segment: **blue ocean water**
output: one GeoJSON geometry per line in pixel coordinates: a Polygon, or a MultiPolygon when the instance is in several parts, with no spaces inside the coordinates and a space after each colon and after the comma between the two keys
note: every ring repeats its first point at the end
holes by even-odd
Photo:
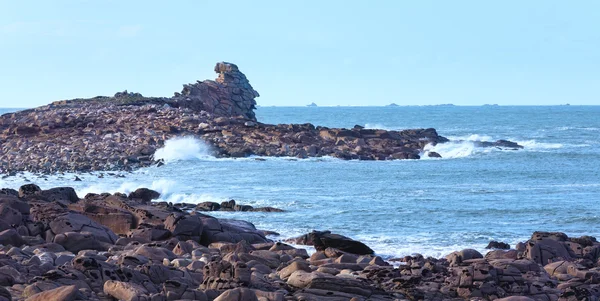
{"type": "Polygon", "coordinates": [[[268,123],[310,123],[332,127],[351,127],[357,124],[373,128],[396,129],[433,127],[454,142],[432,147],[445,158],[433,159],[375,162],[371,161],[343,161],[331,158],[316,158],[301,160],[290,158],[271,158],[217,159],[206,156],[203,144],[190,138],[171,142],[161,153],[168,161],[166,166],[146,168],[120,178],[90,174],[79,175],[83,182],[73,182],[74,175],[58,175],[42,178],[27,174],[0,180],[0,186],[16,188],[30,180],[45,188],[61,185],[74,186],[82,197],[87,192],[127,192],[140,187],[150,187],[163,193],[162,199],[175,202],[222,201],[232,199],[255,206],[270,206],[286,209],[285,213],[238,213],[218,212],[214,216],[243,219],[255,223],[259,228],[277,231],[285,238],[314,230],[330,230],[365,242],[379,254],[388,257],[419,253],[438,257],[465,247],[484,248],[490,240],[500,240],[513,244],[527,239],[534,230],[563,231],[570,235],[600,235],[600,213],[596,207],[600,199],[600,106],[487,106],[473,107],[451,106],[415,106],[411,107],[260,107],[257,111],[258,120],[268,123]],[[474,147],[472,140],[494,141],[498,139],[508,139],[524,145],[525,149],[516,151],[474,147]]]}

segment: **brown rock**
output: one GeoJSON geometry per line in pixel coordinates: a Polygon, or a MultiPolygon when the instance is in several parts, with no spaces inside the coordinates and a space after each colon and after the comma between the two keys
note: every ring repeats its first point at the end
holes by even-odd
{"type": "Polygon", "coordinates": [[[38,293],[27,298],[26,301],[71,301],[77,299],[78,289],[74,284],[70,286],[64,286],[38,293]]]}
{"type": "Polygon", "coordinates": [[[148,290],[144,287],[138,284],[109,280],[104,283],[103,289],[104,293],[111,296],[116,299],[120,300],[129,301],[134,301],[151,300],[148,296],[148,290]]]}
{"type": "Polygon", "coordinates": [[[160,193],[156,192],[156,191],[145,188],[140,188],[129,194],[128,198],[134,200],[139,200],[144,203],[148,203],[160,197],[160,193]]]}

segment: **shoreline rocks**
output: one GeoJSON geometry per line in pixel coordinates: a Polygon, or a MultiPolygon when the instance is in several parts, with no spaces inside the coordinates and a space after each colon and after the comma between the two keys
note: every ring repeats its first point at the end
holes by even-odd
{"type": "MultiPolygon", "coordinates": [[[[426,145],[434,145],[449,141],[432,128],[395,131],[368,129],[356,125],[353,129],[330,128],[306,124],[265,124],[257,121],[254,111],[258,94],[236,65],[220,61],[214,68],[218,75],[216,80],[206,80],[183,86],[183,91],[170,98],[160,97],[145,97],[140,94],[126,91],[117,93],[112,97],[99,96],[94,98],[58,101],[48,105],[0,116],[0,174],[13,174],[24,171],[39,173],[105,171],[127,171],[156,164],[164,164],[152,158],[157,149],[164,147],[167,140],[177,137],[193,137],[206,142],[215,157],[236,157],[259,156],[307,158],[329,156],[346,160],[388,160],[419,159],[426,145]]],[[[493,143],[479,143],[483,147],[520,148],[517,144],[506,140],[493,143]]],[[[429,157],[441,157],[435,153],[430,153],[429,157]]]]}
{"type": "MultiPolygon", "coordinates": [[[[148,201],[143,197],[131,197],[118,193],[89,194],[82,198],[71,193],[53,194],[50,200],[43,191],[70,191],[67,187],[43,190],[27,184],[18,191],[3,188],[0,197],[0,213],[4,228],[0,233],[0,300],[263,300],[271,301],[300,300],[598,300],[600,296],[600,245],[594,237],[587,236],[572,238],[560,232],[535,232],[528,241],[518,244],[515,249],[503,250],[505,244],[494,242],[490,244],[494,249],[484,254],[472,249],[459,250],[441,258],[427,258],[417,255],[403,257],[399,265],[391,265],[358,241],[326,231],[314,231],[288,242],[313,245],[317,251],[311,255],[304,249],[268,239],[250,223],[237,220],[218,219],[201,213],[180,209],[192,207],[148,201]],[[124,220],[128,223],[126,228],[118,227],[124,220]]],[[[140,190],[141,195],[153,196],[150,190],[140,190]]]]}

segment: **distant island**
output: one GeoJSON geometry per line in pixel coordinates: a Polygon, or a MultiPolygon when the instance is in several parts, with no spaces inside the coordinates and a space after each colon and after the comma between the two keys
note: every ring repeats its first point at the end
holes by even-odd
{"type": "Polygon", "coordinates": [[[313,102],[312,103],[307,105],[307,107],[317,107],[317,104],[313,102]]]}
{"type": "Polygon", "coordinates": [[[398,107],[399,105],[395,103],[392,103],[386,106],[390,107],[398,107]]]}

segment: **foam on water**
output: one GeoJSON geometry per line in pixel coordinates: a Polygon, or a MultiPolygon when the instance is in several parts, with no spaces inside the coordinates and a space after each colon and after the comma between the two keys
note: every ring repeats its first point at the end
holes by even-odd
{"type": "Polygon", "coordinates": [[[203,141],[199,139],[191,137],[177,137],[168,140],[165,142],[165,146],[157,150],[154,155],[154,160],[163,160],[166,162],[181,161],[199,159],[208,158],[212,157],[211,154],[210,147],[203,141]]]}
{"type": "Polygon", "coordinates": [[[388,130],[393,130],[391,128],[378,123],[366,123],[364,127],[367,129],[375,129],[388,130]]]}
{"type": "Polygon", "coordinates": [[[209,156],[210,152],[201,141],[190,138],[173,139],[157,154],[168,163],[163,166],[118,173],[101,172],[45,176],[23,173],[0,180],[0,186],[18,189],[21,184],[34,183],[45,189],[60,186],[72,186],[81,198],[88,192],[130,192],[143,186],[161,192],[161,201],[195,203],[207,201],[219,202],[235,199],[238,203],[261,207],[269,206],[284,209],[283,213],[241,212],[208,212],[218,218],[231,218],[250,221],[259,229],[270,230],[282,233],[277,239],[293,237],[315,230],[329,230],[364,242],[384,258],[400,257],[416,253],[437,257],[466,248],[474,248],[485,254],[484,248],[491,239],[508,243],[512,246],[529,238],[534,231],[561,231],[570,236],[587,235],[600,236],[596,225],[600,217],[590,204],[597,200],[600,193],[597,168],[600,164],[600,145],[596,135],[600,126],[600,107],[580,108],[563,108],[552,115],[547,114],[546,108],[502,107],[486,110],[468,107],[452,108],[416,108],[404,108],[400,117],[398,111],[383,108],[261,108],[259,120],[266,123],[310,122],[333,127],[351,127],[356,124],[365,124],[370,128],[396,129],[433,127],[443,136],[450,138],[451,142],[434,146],[428,145],[425,151],[436,151],[448,160],[415,160],[386,162],[348,161],[332,158],[264,158],[222,159],[209,156]],[[493,141],[505,139],[524,145],[526,149],[517,151],[476,147],[478,141],[493,141]],[[74,182],[75,175],[83,181],[74,182]]]}
{"type": "Polygon", "coordinates": [[[427,144],[424,148],[423,153],[421,157],[424,159],[429,159],[428,154],[431,152],[435,152],[439,154],[444,158],[449,159],[462,158],[470,156],[477,150],[473,142],[469,141],[455,142],[450,141],[452,142],[440,143],[434,146],[433,144],[427,144]]]}

